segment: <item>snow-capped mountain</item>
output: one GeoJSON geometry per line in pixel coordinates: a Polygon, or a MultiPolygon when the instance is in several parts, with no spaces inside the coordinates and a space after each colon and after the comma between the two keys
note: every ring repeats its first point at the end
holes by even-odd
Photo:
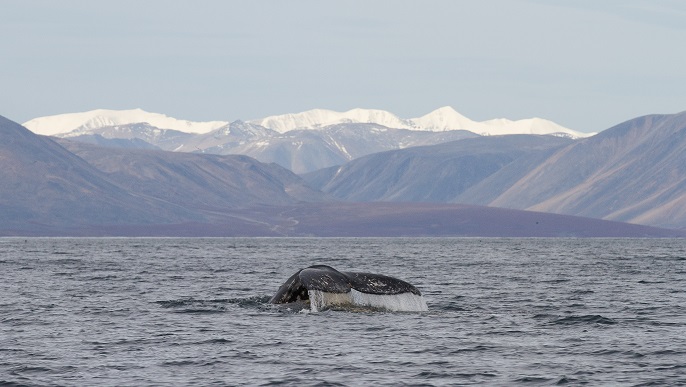
{"type": "Polygon", "coordinates": [[[84,134],[90,129],[137,123],[145,123],[161,129],[170,129],[188,133],[206,133],[228,124],[224,121],[196,122],[181,120],[157,113],[147,112],[141,109],[117,110],[98,109],[86,112],[62,114],[36,118],[26,122],[22,125],[37,134],[48,135],[59,135],[78,130],[84,134]]]}
{"type": "Polygon", "coordinates": [[[347,123],[371,123],[385,126],[390,128],[405,129],[420,131],[430,131],[467,130],[482,135],[531,134],[552,134],[576,138],[589,137],[592,133],[582,133],[566,128],[548,120],[537,118],[526,119],[514,121],[506,119],[496,119],[480,122],[474,121],[460,114],[451,107],[447,106],[433,111],[421,117],[409,119],[404,119],[383,110],[355,109],[345,112],[317,109],[295,114],[278,115],[250,121],[251,122],[282,133],[297,129],[318,129],[336,124],[347,123]]]}
{"type": "Polygon", "coordinates": [[[398,129],[416,129],[411,122],[400,118],[389,112],[381,110],[367,109],[358,109],[350,110],[346,112],[339,112],[323,109],[315,109],[299,113],[270,116],[265,118],[248,121],[251,123],[263,126],[276,131],[282,133],[298,129],[317,129],[332,125],[351,123],[370,123],[398,129]]]}
{"type": "MultiPolygon", "coordinates": [[[[593,134],[574,131],[542,118],[533,118],[514,121],[506,119],[494,119],[480,122],[474,121],[460,114],[451,107],[447,106],[435,110],[421,117],[409,119],[401,118],[394,114],[383,110],[367,109],[354,109],[344,112],[339,112],[323,109],[315,109],[299,113],[279,115],[248,121],[248,123],[261,126],[280,133],[285,133],[292,130],[321,129],[332,125],[361,123],[382,125],[389,128],[439,132],[459,129],[466,130],[482,135],[531,134],[553,134],[576,138],[588,137],[593,134]]],[[[77,131],[80,136],[94,129],[139,123],[145,123],[160,129],[169,129],[187,133],[207,133],[229,124],[225,121],[195,122],[173,118],[162,114],[147,112],[141,109],[123,110],[111,110],[100,109],[87,112],[64,114],[36,118],[24,123],[25,127],[38,134],[63,136],[67,133],[77,131]]]]}
{"type": "Polygon", "coordinates": [[[421,117],[410,120],[418,130],[441,131],[460,129],[468,130],[481,135],[533,134],[544,135],[550,135],[554,134],[574,138],[579,138],[591,136],[593,133],[582,133],[566,128],[551,121],[539,118],[531,118],[514,121],[502,118],[489,120],[481,122],[474,121],[460,114],[451,107],[443,107],[429,113],[421,117]]]}
{"type": "Polygon", "coordinates": [[[357,109],[341,112],[321,109],[254,120],[246,122],[236,121],[229,123],[223,121],[201,122],[184,121],[139,109],[118,111],[103,110],[38,118],[23,124],[36,133],[51,135],[83,142],[96,142],[102,144],[104,140],[119,140],[118,144],[133,146],[135,141],[144,141],[163,150],[180,152],[247,155],[268,163],[274,162],[297,173],[304,173],[344,163],[367,154],[416,146],[437,144],[482,135],[527,134],[541,134],[572,138],[586,137],[590,135],[568,129],[549,121],[537,118],[515,121],[500,119],[478,122],[463,116],[450,107],[444,107],[418,118],[404,119],[384,110],[357,109]]]}

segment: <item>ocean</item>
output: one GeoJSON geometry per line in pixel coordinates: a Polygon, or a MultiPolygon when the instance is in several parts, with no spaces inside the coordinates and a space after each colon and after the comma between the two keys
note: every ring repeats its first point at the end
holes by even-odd
{"type": "Polygon", "coordinates": [[[686,385],[686,239],[316,238],[5,238],[0,239],[0,386],[315,385],[686,385]],[[410,282],[422,292],[429,309],[425,312],[392,312],[365,309],[312,311],[268,304],[268,300],[286,279],[299,269],[315,264],[325,264],[342,271],[359,271],[389,275],[410,282]]]}

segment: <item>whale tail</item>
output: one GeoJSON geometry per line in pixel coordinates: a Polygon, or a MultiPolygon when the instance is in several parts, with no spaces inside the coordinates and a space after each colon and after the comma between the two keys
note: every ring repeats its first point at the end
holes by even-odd
{"type": "Polygon", "coordinates": [[[376,308],[394,311],[425,311],[429,309],[419,290],[411,284],[393,277],[377,274],[353,272],[340,272],[326,265],[316,265],[298,271],[285,282],[271,299],[271,303],[278,304],[302,301],[309,301],[311,310],[318,311],[334,306],[342,307],[349,306],[356,306],[376,308]]]}

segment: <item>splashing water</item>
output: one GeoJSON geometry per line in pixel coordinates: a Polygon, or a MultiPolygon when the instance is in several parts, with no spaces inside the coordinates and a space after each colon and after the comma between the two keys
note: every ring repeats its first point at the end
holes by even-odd
{"type": "Polygon", "coordinates": [[[426,302],[422,296],[411,293],[405,293],[394,295],[380,295],[363,293],[353,289],[347,293],[333,293],[316,290],[308,290],[310,301],[310,307],[313,312],[320,311],[335,306],[356,306],[369,307],[393,311],[417,312],[428,310],[426,302]]]}

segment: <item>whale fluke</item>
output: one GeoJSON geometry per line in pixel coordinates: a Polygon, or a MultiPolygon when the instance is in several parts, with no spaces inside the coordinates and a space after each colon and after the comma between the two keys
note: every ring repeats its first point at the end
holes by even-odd
{"type": "Polygon", "coordinates": [[[339,306],[352,305],[380,308],[396,311],[422,311],[428,309],[419,289],[410,284],[394,277],[376,274],[355,272],[340,272],[329,266],[323,265],[315,265],[300,270],[293,275],[282,285],[271,299],[269,303],[282,304],[303,301],[309,301],[312,310],[318,310],[335,305],[339,306]]]}

